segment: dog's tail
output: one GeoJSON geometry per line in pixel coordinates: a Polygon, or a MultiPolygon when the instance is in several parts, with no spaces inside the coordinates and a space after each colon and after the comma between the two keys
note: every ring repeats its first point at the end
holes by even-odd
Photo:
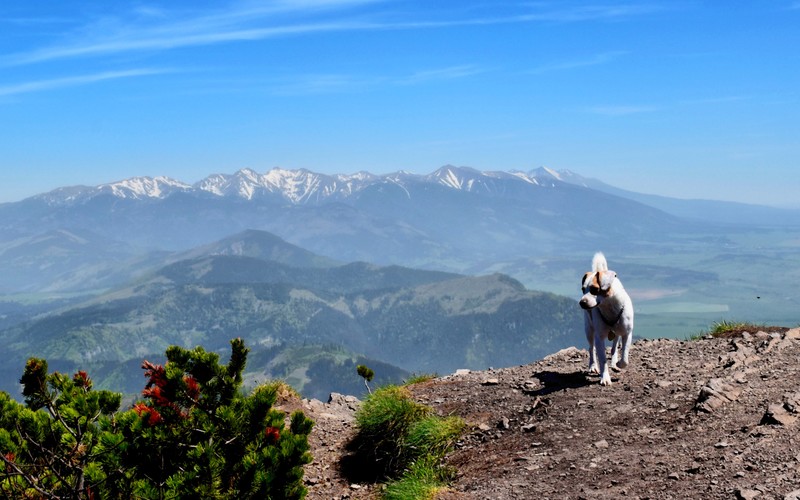
{"type": "Polygon", "coordinates": [[[592,260],[592,272],[604,271],[608,271],[608,267],[606,259],[602,252],[596,252],[592,260]]]}

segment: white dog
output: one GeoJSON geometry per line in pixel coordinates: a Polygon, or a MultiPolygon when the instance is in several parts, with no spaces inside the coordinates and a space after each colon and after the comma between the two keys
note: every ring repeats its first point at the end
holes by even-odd
{"type": "MultiPolygon", "coordinates": [[[[592,308],[596,307],[596,296],[589,294],[589,285],[594,273],[601,271],[608,271],[607,263],[603,254],[598,252],[594,256],[592,262],[592,272],[585,273],[582,279],[581,286],[581,290],[584,295],[581,299],[580,305],[584,310],[584,321],[586,338],[589,345],[589,363],[588,372],[591,374],[599,374],[594,346],[594,332],[592,308]]],[[[612,349],[616,348],[616,343],[613,343],[612,349]]]]}
{"type": "Polygon", "coordinates": [[[632,343],[632,338],[634,314],[632,302],[614,271],[609,270],[604,254],[598,252],[593,256],[592,271],[585,274],[582,283],[583,295],[579,303],[585,311],[585,327],[587,339],[589,343],[589,372],[601,374],[600,385],[610,385],[611,381],[606,356],[606,340],[612,340],[611,367],[619,370],[627,367],[629,360],[629,350],[632,343]],[[619,356],[618,347],[621,352],[621,360],[619,356]]]}

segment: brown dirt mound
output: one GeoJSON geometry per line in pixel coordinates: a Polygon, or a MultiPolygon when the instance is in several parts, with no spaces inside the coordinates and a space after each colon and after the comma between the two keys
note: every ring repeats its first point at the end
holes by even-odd
{"type": "MultiPolygon", "coordinates": [[[[438,499],[627,498],[654,499],[689,498],[800,498],[800,329],[774,328],[759,332],[742,332],[735,338],[719,338],[694,341],[642,340],[634,344],[629,369],[613,375],[614,385],[602,388],[596,376],[586,375],[587,351],[569,348],[530,365],[479,372],[462,372],[411,386],[415,398],[443,415],[458,415],[468,423],[468,430],[446,462],[458,470],[456,482],[438,499]]],[[[310,438],[315,462],[307,466],[305,475],[310,499],[379,498],[379,485],[351,483],[339,468],[346,444],[355,432],[352,415],[359,401],[338,395],[329,403],[305,400],[297,404],[317,423],[310,438]]]]}

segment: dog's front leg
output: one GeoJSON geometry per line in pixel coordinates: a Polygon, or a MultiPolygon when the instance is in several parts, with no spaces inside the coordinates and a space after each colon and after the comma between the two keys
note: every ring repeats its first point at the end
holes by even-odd
{"type": "Polygon", "coordinates": [[[605,340],[608,333],[601,328],[597,328],[594,333],[594,346],[596,353],[596,359],[598,364],[599,372],[601,376],[600,383],[602,385],[611,385],[612,381],[609,372],[607,360],[605,340]]]}
{"type": "Polygon", "coordinates": [[[594,329],[592,325],[591,312],[586,312],[584,317],[585,321],[585,332],[587,341],[589,345],[588,349],[589,353],[589,357],[588,374],[598,374],[599,372],[597,365],[597,353],[594,344],[594,329]]]}
{"type": "Polygon", "coordinates": [[[600,373],[598,368],[596,350],[592,340],[589,344],[589,359],[588,374],[598,374],[600,373]]]}

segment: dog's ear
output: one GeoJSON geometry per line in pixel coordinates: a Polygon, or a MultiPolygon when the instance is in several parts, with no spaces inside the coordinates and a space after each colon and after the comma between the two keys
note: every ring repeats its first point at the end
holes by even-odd
{"type": "Polygon", "coordinates": [[[591,272],[586,272],[583,277],[581,281],[581,289],[583,292],[587,288],[589,284],[587,283],[588,277],[594,273],[591,272]]]}
{"type": "Polygon", "coordinates": [[[597,279],[598,283],[598,287],[603,295],[608,296],[614,281],[617,277],[616,272],[610,270],[606,271],[601,271],[597,273],[598,275],[597,279]]]}

